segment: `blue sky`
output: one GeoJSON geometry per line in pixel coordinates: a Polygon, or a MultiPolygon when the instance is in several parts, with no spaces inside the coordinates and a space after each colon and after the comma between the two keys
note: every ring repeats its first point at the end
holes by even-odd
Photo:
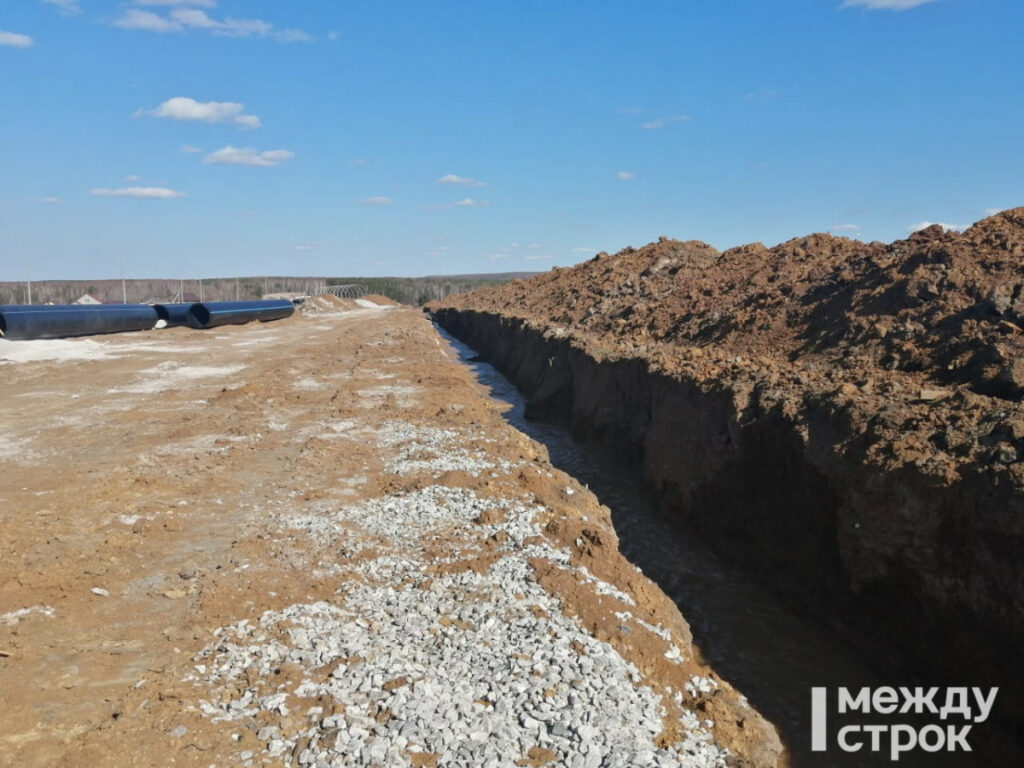
{"type": "Polygon", "coordinates": [[[542,270],[667,235],[727,247],[756,240],[771,244],[816,230],[890,241],[928,220],[963,227],[997,209],[1024,204],[1023,4],[1016,0],[649,0],[645,2],[458,2],[206,0],[4,0],[0,10],[0,279],[139,277],[186,277],[276,274],[401,275],[542,270]]]}

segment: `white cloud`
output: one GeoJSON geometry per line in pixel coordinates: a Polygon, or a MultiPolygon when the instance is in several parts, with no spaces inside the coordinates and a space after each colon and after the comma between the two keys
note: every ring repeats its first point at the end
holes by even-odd
{"type": "Polygon", "coordinates": [[[307,33],[296,29],[276,29],[273,24],[259,19],[214,18],[196,6],[215,7],[215,2],[174,2],[170,0],[153,0],[136,4],[155,6],[172,6],[167,16],[136,8],[127,9],[122,16],[114,22],[116,26],[127,29],[161,32],[181,32],[187,30],[206,31],[217,36],[272,38],[284,43],[305,42],[312,39],[307,33]]]}
{"type": "Polygon", "coordinates": [[[61,202],[60,198],[55,197],[51,196],[40,198],[39,202],[50,204],[56,204],[61,202]]]}
{"type": "Polygon", "coordinates": [[[218,27],[218,23],[211,18],[202,10],[191,8],[175,8],[170,13],[170,18],[185,27],[204,29],[214,29],[218,27]]]}
{"type": "Polygon", "coordinates": [[[392,198],[385,196],[372,196],[362,200],[360,204],[365,205],[383,206],[392,204],[392,198]]]}
{"type": "Polygon", "coordinates": [[[986,216],[993,216],[998,214],[1009,209],[1003,208],[986,208],[985,211],[986,216]]]}
{"type": "Polygon", "coordinates": [[[447,174],[436,180],[438,184],[449,184],[469,186],[484,186],[484,183],[475,179],[468,177],[461,177],[455,174],[447,174]]]}
{"type": "Polygon", "coordinates": [[[294,157],[294,152],[282,149],[261,152],[252,148],[236,148],[229,145],[206,156],[202,162],[209,164],[227,164],[266,167],[271,167],[279,165],[283,162],[294,157]]]}
{"type": "Polygon", "coordinates": [[[26,48],[32,46],[34,42],[33,38],[27,35],[9,32],[0,30],[0,46],[6,46],[26,48]]]}
{"type": "Polygon", "coordinates": [[[633,115],[642,114],[644,111],[643,107],[637,106],[626,108],[618,110],[619,114],[631,114],[633,115]]]}
{"type": "Polygon", "coordinates": [[[898,11],[911,9],[927,3],[934,2],[936,0],[845,0],[839,8],[858,7],[862,7],[868,10],[893,10],[898,11]]]}
{"type": "Polygon", "coordinates": [[[202,149],[198,147],[191,145],[187,144],[182,146],[181,151],[183,153],[190,154],[194,154],[202,152],[202,149]]]}
{"type": "Polygon", "coordinates": [[[527,255],[523,257],[525,261],[526,260],[534,261],[537,260],[547,260],[553,258],[547,254],[542,255],[527,255]]]}
{"type": "Polygon", "coordinates": [[[465,198],[465,199],[452,203],[456,207],[485,207],[490,205],[490,201],[480,201],[470,198],[465,198]]]}
{"type": "Polygon", "coordinates": [[[245,128],[253,129],[261,127],[261,121],[257,116],[244,113],[245,105],[241,103],[229,102],[200,102],[188,97],[174,97],[164,102],[154,109],[142,111],[135,114],[146,114],[156,117],[187,121],[197,121],[213,123],[230,122],[245,128]]]}
{"type": "Polygon", "coordinates": [[[493,261],[497,261],[509,258],[507,254],[499,253],[493,253],[487,256],[488,260],[493,261]]]}
{"type": "Polygon", "coordinates": [[[167,188],[159,187],[127,187],[118,189],[100,188],[96,188],[90,191],[90,194],[97,196],[110,197],[125,197],[145,199],[168,199],[185,197],[184,193],[167,188]]]}
{"type": "Polygon", "coordinates": [[[327,35],[327,41],[334,42],[340,39],[340,33],[334,30],[330,30],[327,35]]]}
{"type": "Polygon", "coordinates": [[[314,250],[315,246],[310,244],[298,244],[293,246],[293,250],[300,252],[306,252],[314,250]]]}
{"type": "Polygon", "coordinates": [[[644,123],[643,126],[646,129],[657,129],[671,124],[690,121],[692,117],[685,115],[674,115],[669,117],[650,121],[644,123]]]}
{"type": "Polygon", "coordinates": [[[180,23],[165,18],[153,12],[134,9],[127,9],[121,17],[114,21],[114,25],[123,29],[152,31],[161,33],[182,31],[183,27],[180,23]]]}
{"type": "Polygon", "coordinates": [[[42,2],[55,6],[63,12],[67,14],[78,14],[81,10],[77,0],[42,0],[42,2]]]}
{"type": "Polygon", "coordinates": [[[843,224],[832,227],[832,232],[855,232],[860,230],[862,228],[858,225],[854,224],[843,224]]]}
{"type": "Polygon", "coordinates": [[[944,231],[955,231],[960,232],[968,228],[964,225],[957,225],[938,222],[922,221],[907,228],[908,233],[914,233],[920,231],[937,224],[942,227],[944,231]]]}
{"type": "Polygon", "coordinates": [[[121,179],[126,182],[136,182],[141,181],[141,176],[135,174],[131,174],[126,176],[121,179]]]}
{"type": "Polygon", "coordinates": [[[631,172],[625,171],[620,171],[616,173],[616,178],[620,180],[633,180],[637,178],[635,174],[631,172]]]}
{"type": "Polygon", "coordinates": [[[279,42],[286,43],[309,42],[313,39],[309,34],[301,30],[295,29],[285,29],[274,32],[274,36],[279,42]]]}

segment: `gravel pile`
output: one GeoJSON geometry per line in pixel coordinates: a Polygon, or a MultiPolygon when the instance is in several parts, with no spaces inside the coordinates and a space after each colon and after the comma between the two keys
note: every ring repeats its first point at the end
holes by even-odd
{"type": "MultiPolygon", "coordinates": [[[[304,531],[318,550],[333,553],[346,578],[329,601],[296,604],[218,629],[215,641],[196,657],[194,671],[187,679],[197,686],[195,707],[211,720],[250,727],[264,746],[261,753],[250,749],[237,755],[241,765],[278,764],[309,766],[516,766],[518,761],[582,768],[605,766],[725,766],[726,751],[715,745],[707,723],[684,708],[682,740],[668,747],[655,746],[667,715],[660,695],[644,684],[637,668],[564,614],[561,603],[536,582],[529,560],[538,557],[570,570],[570,553],[545,543],[535,519],[544,508],[523,500],[483,498],[470,489],[432,485],[339,508],[320,507],[313,513],[278,515],[282,528],[304,531]],[[460,561],[481,553],[487,539],[493,561],[477,569],[459,568],[460,561]],[[361,560],[345,554],[367,550],[376,556],[361,560]]],[[[395,459],[389,471],[402,475],[419,452],[430,450],[466,470],[466,456],[455,450],[467,438],[460,431],[389,422],[377,434],[378,443],[395,459]]],[[[624,592],[577,567],[577,580],[622,602],[624,611],[635,602],[624,592]]],[[[708,686],[697,678],[687,690],[671,692],[678,703],[708,686]]],[[[680,663],[679,650],[673,645],[666,657],[680,663]]],[[[665,629],[650,625],[659,636],[671,638],[665,629]]]]}
{"type": "Polygon", "coordinates": [[[496,460],[481,450],[464,447],[475,436],[467,430],[428,427],[400,421],[388,421],[377,435],[378,444],[389,451],[387,466],[388,471],[400,475],[412,475],[422,472],[430,472],[436,477],[443,473],[453,471],[464,471],[476,476],[481,472],[497,470],[510,472],[518,465],[503,459],[496,460]]]}

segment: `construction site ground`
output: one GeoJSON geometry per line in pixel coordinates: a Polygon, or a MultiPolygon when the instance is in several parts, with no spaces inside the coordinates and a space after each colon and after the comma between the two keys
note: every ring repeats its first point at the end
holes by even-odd
{"type": "Polygon", "coordinates": [[[755,765],[775,765],[781,752],[774,730],[702,662],[673,603],[619,554],[608,514],[584,487],[549,465],[544,449],[504,423],[499,409],[421,313],[409,308],[323,300],[286,321],[201,331],[182,328],[91,339],[0,343],[0,616],[0,766],[409,765],[726,765],[741,756],[755,765]]]}

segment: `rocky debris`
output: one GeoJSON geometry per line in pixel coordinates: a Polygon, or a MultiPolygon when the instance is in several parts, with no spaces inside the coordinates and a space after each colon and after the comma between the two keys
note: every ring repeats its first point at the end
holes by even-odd
{"type": "MultiPolygon", "coordinates": [[[[567,765],[725,766],[728,752],[715,744],[712,726],[688,707],[718,684],[696,676],[674,693],[680,739],[659,746],[655,739],[665,732],[667,713],[660,694],[646,685],[637,667],[565,614],[561,600],[538,584],[530,562],[541,558],[560,570],[575,572],[582,586],[627,606],[637,605],[631,596],[572,562],[571,553],[548,543],[537,520],[551,511],[516,499],[484,497],[467,488],[431,485],[331,510],[323,504],[314,514],[279,514],[279,525],[308,534],[319,550],[373,553],[344,565],[345,580],[330,601],[294,605],[216,630],[216,640],[196,657],[194,672],[185,678],[198,687],[196,707],[214,722],[257,721],[266,759],[290,757],[299,765],[408,764],[416,754],[435,754],[441,764],[506,765],[513,756],[529,763],[542,753],[567,765]],[[481,565],[466,564],[481,550],[480,539],[497,543],[481,565]],[[282,687],[279,675],[287,668],[287,681],[282,687]]],[[[465,455],[466,428],[440,428],[391,420],[374,433],[379,446],[399,458],[388,465],[392,474],[412,476],[440,468],[410,461],[403,455],[428,449],[453,461],[447,471],[474,472],[482,468],[465,455]]],[[[685,660],[670,631],[637,617],[638,623],[670,645],[663,657],[674,665],[685,660]]],[[[618,620],[634,618],[623,610],[618,620]]]]}
{"type": "MultiPolygon", "coordinates": [[[[387,466],[390,471],[396,474],[410,474],[422,471],[432,472],[435,477],[447,472],[462,471],[474,474],[499,469],[505,473],[514,469],[515,463],[505,460],[495,461],[479,449],[466,446],[474,436],[471,431],[427,426],[419,426],[406,422],[386,422],[376,434],[381,447],[390,448],[387,466]]],[[[476,437],[480,437],[478,429],[476,437]]]]}
{"type": "Polygon", "coordinates": [[[606,644],[598,642],[561,614],[559,603],[533,581],[527,564],[521,558],[505,557],[484,574],[468,571],[438,578],[425,577],[420,563],[407,562],[393,574],[409,585],[403,589],[350,583],[339,596],[340,607],[328,604],[296,605],[262,616],[257,627],[244,623],[219,630],[217,644],[199,656],[196,676],[218,701],[199,703],[207,716],[226,721],[263,717],[259,738],[265,740],[268,757],[294,754],[299,765],[336,765],[405,764],[410,752],[436,753],[443,764],[498,765],[540,746],[572,765],[648,765],[725,766],[725,755],[695,715],[688,712],[686,739],[666,749],[653,746],[665,715],[658,696],[640,684],[639,672],[606,644]],[[274,670],[288,665],[295,682],[293,690],[274,694],[271,686],[237,690],[233,686],[251,670],[271,684],[274,670]],[[542,619],[528,607],[541,605],[548,615],[542,619]],[[293,711],[305,716],[287,721],[293,711]]]}
{"type": "Polygon", "coordinates": [[[23,620],[34,615],[50,618],[56,616],[56,609],[50,606],[42,605],[37,605],[15,610],[0,615],[0,623],[9,626],[14,626],[23,620]]]}

